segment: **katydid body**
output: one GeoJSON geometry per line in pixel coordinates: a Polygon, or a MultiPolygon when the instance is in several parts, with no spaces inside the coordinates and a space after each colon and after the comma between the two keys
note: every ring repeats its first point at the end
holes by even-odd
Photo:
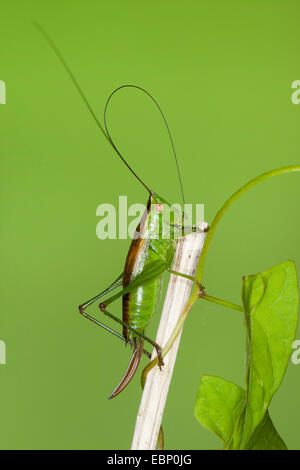
{"type": "MultiPolygon", "coordinates": [[[[90,305],[98,300],[116,287],[124,287],[119,293],[99,304],[100,310],[107,315],[123,325],[123,337],[125,342],[131,344],[134,349],[129,365],[124,376],[109,397],[111,399],[118,395],[128,384],[134,375],[140,362],[145,340],[156,348],[159,361],[159,367],[163,365],[161,354],[161,347],[145,335],[145,331],[154,313],[158,303],[162,286],[162,278],[165,271],[190,279],[201,289],[201,287],[193,277],[180,273],[172,271],[171,266],[176,246],[175,238],[163,238],[163,211],[170,211],[169,203],[153,193],[149,197],[147,207],[136,230],[127,255],[123,274],[105,291],[79,307],[80,313],[99,325],[107,329],[107,327],[91,316],[87,315],[86,310],[90,305]],[[107,306],[122,295],[122,321],[107,311],[107,306]]],[[[184,227],[185,234],[197,229],[194,227],[184,227]]],[[[112,332],[118,336],[117,332],[112,332]]]]}
{"type": "MultiPolygon", "coordinates": [[[[155,262],[161,262],[167,269],[167,263],[173,259],[174,249],[174,242],[171,240],[157,239],[151,237],[151,229],[158,233],[161,222],[161,214],[164,209],[164,203],[156,196],[150,195],[146,210],[137,229],[129,250],[126,261],[123,277],[123,287],[127,286],[155,262]]],[[[109,398],[112,398],[122,391],[128,382],[128,375],[131,379],[138,366],[142,355],[144,339],[136,333],[144,333],[156,309],[162,287],[162,278],[163,274],[159,274],[150,281],[140,285],[131,291],[127,292],[122,298],[123,321],[127,324],[134,328],[136,332],[129,330],[124,324],[123,331],[124,338],[134,345],[134,350],[130,364],[123,378],[109,398]]],[[[161,351],[157,349],[159,357],[161,351]]],[[[160,363],[162,366],[162,361],[160,357],[160,363]]]]}
{"type": "Polygon", "coordinates": [[[106,112],[108,104],[113,95],[119,90],[126,87],[138,89],[148,95],[157,107],[165,123],[170,139],[177,167],[182,196],[184,202],[182,186],[175,149],[169,128],[165,118],[157,102],[147,91],[140,87],[133,85],[125,85],[118,88],[108,97],[104,113],[104,128],[100,123],[73,74],[53,42],[41,27],[37,25],[59,59],[80,94],[97,125],[109,143],[130,171],[149,193],[149,197],[146,209],[137,228],[129,249],[123,272],[108,288],[90,300],[79,306],[80,313],[93,322],[133,346],[133,354],[126,372],[120,383],[111,394],[109,398],[117,396],[129,383],[137,369],[143,352],[149,357],[152,357],[144,348],[145,340],[156,348],[159,361],[159,367],[163,365],[160,346],[144,334],[155,311],[160,295],[162,284],[162,276],[165,271],[190,279],[201,289],[201,287],[195,279],[187,275],[172,271],[171,267],[176,245],[174,237],[175,227],[180,226],[185,234],[198,229],[194,227],[182,227],[183,214],[177,210],[173,210],[167,202],[152,191],[132,169],[116,147],[109,133],[106,122],[106,112]],[[87,313],[87,308],[117,288],[121,288],[120,292],[106,299],[99,304],[99,310],[123,326],[123,335],[118,333],[87,313]],[[106,307],[115,300],[122,297],[122,320],[109,312],[106,307]],[[166,224],[162,217],[167,210],[171,223],[166,224]],[[170,233],[166,236],[166,227],[170,233]]]}

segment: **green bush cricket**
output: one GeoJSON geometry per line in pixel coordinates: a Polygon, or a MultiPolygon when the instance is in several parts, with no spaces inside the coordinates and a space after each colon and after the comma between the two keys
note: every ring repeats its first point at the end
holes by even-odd
{"type": "Polygon", "coordinates": [[[165,200],[149,188],[130,166],[115,145],[109,133],[106,121],[106,113],[108,105],[113,95],[118,91],[124,88],[134,88],[146,94],[154,103],[158,109],[165,123],[171,143],[178,173],[183,202],[184,200],[182,185],[177,158],[172,137],[165,117],[159,105],[149,92],[137,85],[123,85],[112,92],[107,101],[104,112],[104,128],[100,123],[77,81],[58,49],[41,26],[36,25],[46,39],[62,64],[82,98],[98,127],[124,164],[149,193],[147,207],[137,227],[128,252],[123,272],[112,284],[99,294],[79,306],[79,310],[82,315],[132,346],[133,352],[129,365],[123,377],[118,385],[110,395],[110,399],[118,395],[128,384],[134,375],[140,362],[143,352],[149,357],[152,357],[144,348],[144,341],[148,342],[156,349],[159,367],[163,366],[161,347],[146,335],[145,331],[156,309],[162,285],[162,276],[165,271],[191,280],[199,287],[199,295],[203,295],[203,288],[194,277],[177,272],[172,270],[172,263],[176,247],[176,233],[182,236],[200,229],[195,226],[184,226],[184,213],[175,209],[165,200]],[[123,326],[123,336],[118,333],[93,317],[86,312],[87,308],[117,288],[122,288],[119,292],[99,304],[100,311],[123,326]],[[107,310],[108,305],[122,296],[122,320],[111,313],[107,310]],[[163,221],[166,214],[169,223],[163,221]]]}

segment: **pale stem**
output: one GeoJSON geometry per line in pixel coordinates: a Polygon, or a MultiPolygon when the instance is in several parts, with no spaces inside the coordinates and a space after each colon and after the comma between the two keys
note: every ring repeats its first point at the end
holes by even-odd
{"type": "MultiPolygon", "coordinates": [[[[180,340],[181,330],[170,348],[168,353],[164,358],[164,365],[161,370],[157,367],[152,368],[147,375],[145,384],[137,417],[131,449],[136,450],[155,450],[164,410],[180,340]]],[[[179,319],[182,312],[189,298],[193,282],[177,275],[171,275],[161,317],[156,339],[156,342],[162,346],[165,346],[179,319]]],[[[194,276],[205,238],[205,232],[201,231],[186,236],[179,240],[177,246],[172,270],[194,276]]],[[[197,224],[203,229],[207,227],[207,223],[197,224]]],[[[153,360],[156,356],[155,350],[152,355],[153,360]]]]}

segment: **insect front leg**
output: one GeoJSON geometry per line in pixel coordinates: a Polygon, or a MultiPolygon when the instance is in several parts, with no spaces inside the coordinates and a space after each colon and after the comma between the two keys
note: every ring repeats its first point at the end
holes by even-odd
{"type": "Polygon", "coordinates": [[[205,289],[204,287],[195,277],[188,275],[175,271],[168,267],[166,268],[169,273],[172,274],[185,278],[192,281],[198,288],[198,297],[201,298],[205,293],[205,289]]]}
{"type": "Polygon", "coordinates": [[[204,289],[205,289],[203,285],[193,276],[182,273],[179,272],[172,269],[172,263],[173,259],[172,252],[171,249],[167,255],[166,262],[166,270],[171,274],[173,274],[187,279],[191,281],[197,286],[198,290],[198,297],[201,298],[204,294],[205,293],[204,289]]]}

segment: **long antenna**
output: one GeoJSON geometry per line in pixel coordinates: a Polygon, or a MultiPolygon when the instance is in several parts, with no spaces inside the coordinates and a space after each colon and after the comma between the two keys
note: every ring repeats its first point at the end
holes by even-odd
{"type": "Polygon", "coordinates": [[[41,25],[36,22],[33,23],[36,27],[44,37],[58,58],[65,69],[82,98],[94,119],[99,128],[107,140],[111,144],[110,140],[106,134],[105,130],[104,130],[92,108],[83,92],[80,86],[68,65],[55,44],[47,33],[41,25]]]}
{"type": "Polygon", "coordinates": [[[123,85],[114,90],[110,95],[107,100],[104,111],[104,124],[107,135],[116,151],[118,151],[112,139],[107,126],[107,121],[106,116],[108,105],[113,95],[120,90],[126,88],[134,88],[139,90],[146,94],[154,103],[158,109],[162,117],[166,127],[169,136],[176,165],[183,204],[184,206],[185,201],[182,181],[176,152],[174,142],[172,137],[171,132],[164,114],[161,108],[158,103],[154,98],[148,91],[141,87],[136,85],[129,84],[123,85]]]}
{"type": "Polygon", "coordinates": [[[85,95],[79,84],[68,65],[55,44],[50,37],[46,32],[42,26],[36,22],[34,22],[35,25],[44,37],[58,58],[71,79],[76,88],[86,105],[89,111],[97,125],[109,143],[113,148],[123,162],[131,172],[145,188],[149,193],[151,195],[155,194],[151,190],[134,171],[130,166],[125,159],[121,154],[112,141],[109,135],[107,135],[85,95]]]}
{"type": "Polygon", "coordinates": [[[87,107],[98,127],[106,139],[113,148],[120,158],[130,171],[152,196],[153,192],[136,173],[127,162],[114,143],[108,130],[106,119],[106,114],[108,105],[113,95],[122,88],[134,88],[139,90],[146,94],[155,104],[159,111],[164,121],[169,136],[176,165],[179,181],[183,204],[185,204],[183,186],[178,161],[172,136],[166,119],[158,103],[150,93],[141,87],[134,85],[123,85],[114,90],[110,95],[107,100],[104,111],[104,122],[105,130],[102,126],[93,109],[78,82],[56,45],[42,26],[35,21],[34,24],[46,40],[56,55],[63,66],[87,107]]]}

